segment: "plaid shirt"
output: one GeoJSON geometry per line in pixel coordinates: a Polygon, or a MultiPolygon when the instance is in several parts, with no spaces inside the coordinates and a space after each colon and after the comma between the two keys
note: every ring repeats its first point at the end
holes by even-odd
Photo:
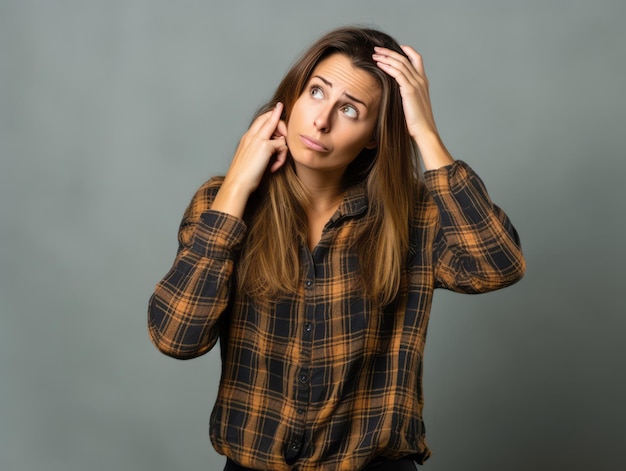
{"type": "Polygon", "coordinates": [[[263,308],[233,288],[237,254],[246,233],[246,224],[238,218],[209,209],[217,191],[201,187],[186,210],[179,232],[179,250],[172,268],[157,286],[149,304],[149,330],[152,341],[165,354],[185,360],[209,352],[221,335],[222,373],[217,400],[211,415],[210,436],[216,450],[246,467],[262,470],[358,470],[379,455],[393,459],[410,455],[421,464],[430,454],[424,438],[422,378],[423,353],[433,290],[440,287],[466,293],[486,292],[507,286],[519,280],[526,269],[517,234],[506,215],[491,202],[480,178],[465,164],[459,160],[450,166],[427,172],[411,226],[411,246],[398,297],[390,306],[374,306],[363,294],[359,280],[357,254],[350,246],[356,233],[367,221],[367,201],[362,186],[353,187],[325,228],[319,245],[311,252],[304,243],[300,252],[303,282],[298,292],[263,308]]]}

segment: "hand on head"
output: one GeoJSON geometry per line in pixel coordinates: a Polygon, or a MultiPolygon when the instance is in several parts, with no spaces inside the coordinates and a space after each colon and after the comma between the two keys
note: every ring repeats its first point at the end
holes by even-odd
{"type": "Polygon", "coordinates": [[[409,46],[401,46],[408,58],[397,52],[387,48],[377,47],[372,57],[380,68],[396,80],[400,88],[405,116],[409,132],[414,139],[424,132],[436,132],[429,94],[429,84],[425,72],[421,55],[409,46]]]}
{"type": "Polygon", "coordinates": [[[450,164],[454,161],[442,142],[437,130],[431,104],[429,93],[429,83],[425,73],[422,56],[409,46],[401,46],[407,57],[388,48],[376,47],[372,56],[379,68],[387,73],[397,81],[402,99],[403,109],[408,131],[419,148],[423,164],[427,170],[441,167],[450,164]]]}

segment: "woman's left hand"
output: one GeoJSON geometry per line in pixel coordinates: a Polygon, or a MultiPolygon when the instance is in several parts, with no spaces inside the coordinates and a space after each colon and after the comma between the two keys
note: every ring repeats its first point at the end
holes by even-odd
{"type": "Polygon", "coordinates": [[[375,47],[375,52],[372,57],[380,68],[396,80],[399,85],[408,132],[415,141],[420,149],[426,168],[435,168],[452,163],[453,159],[444,147],[437,130],[432,110],[429,93],[429,83],[426,76],[421,55],[409,46],[400,46],[408,58],[393,50],[381,47],[375,47]]]}
{"type": "Polygon", "coordinates": [[[409,132],[414,139],[418,139],[419,135],[425,132],[437,132],[432,111],[429,94],[429,83],[424,70],[422,56],[409,46],[400,46],[407,55],[408,59],[397,52],[387,48],[375,47],[373,58],[381,69],[397,80],[400,87],[406,121],[409,132]]]}

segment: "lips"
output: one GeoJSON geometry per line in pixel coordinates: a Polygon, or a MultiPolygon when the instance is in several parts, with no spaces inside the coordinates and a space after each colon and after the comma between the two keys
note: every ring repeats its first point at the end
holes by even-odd
{"type": "Polygon", "coordinates": [[[310,149],[319,152],[328,152],[328,148],[323,144],[319,141],[309,136],[304,135],[300,135],[300,139],[305,146],[310,149]]]}

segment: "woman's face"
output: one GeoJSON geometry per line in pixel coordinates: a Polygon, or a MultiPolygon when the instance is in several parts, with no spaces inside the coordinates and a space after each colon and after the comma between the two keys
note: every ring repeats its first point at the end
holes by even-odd
{"type": "Polygon", "coordinates": [[[333,54],[322,61],[316,66],[303,92],[293,105],[287,126],[287,143],[296,166],[296,171],[311,170],[337,173],[341,176],[348,165],[365,147],[372,148],[376,147],[374,136],[380,103],[381,89],[379,82],[369,73],[359,68],[354,67],[350,59],[342,54],[333,54]]]}

